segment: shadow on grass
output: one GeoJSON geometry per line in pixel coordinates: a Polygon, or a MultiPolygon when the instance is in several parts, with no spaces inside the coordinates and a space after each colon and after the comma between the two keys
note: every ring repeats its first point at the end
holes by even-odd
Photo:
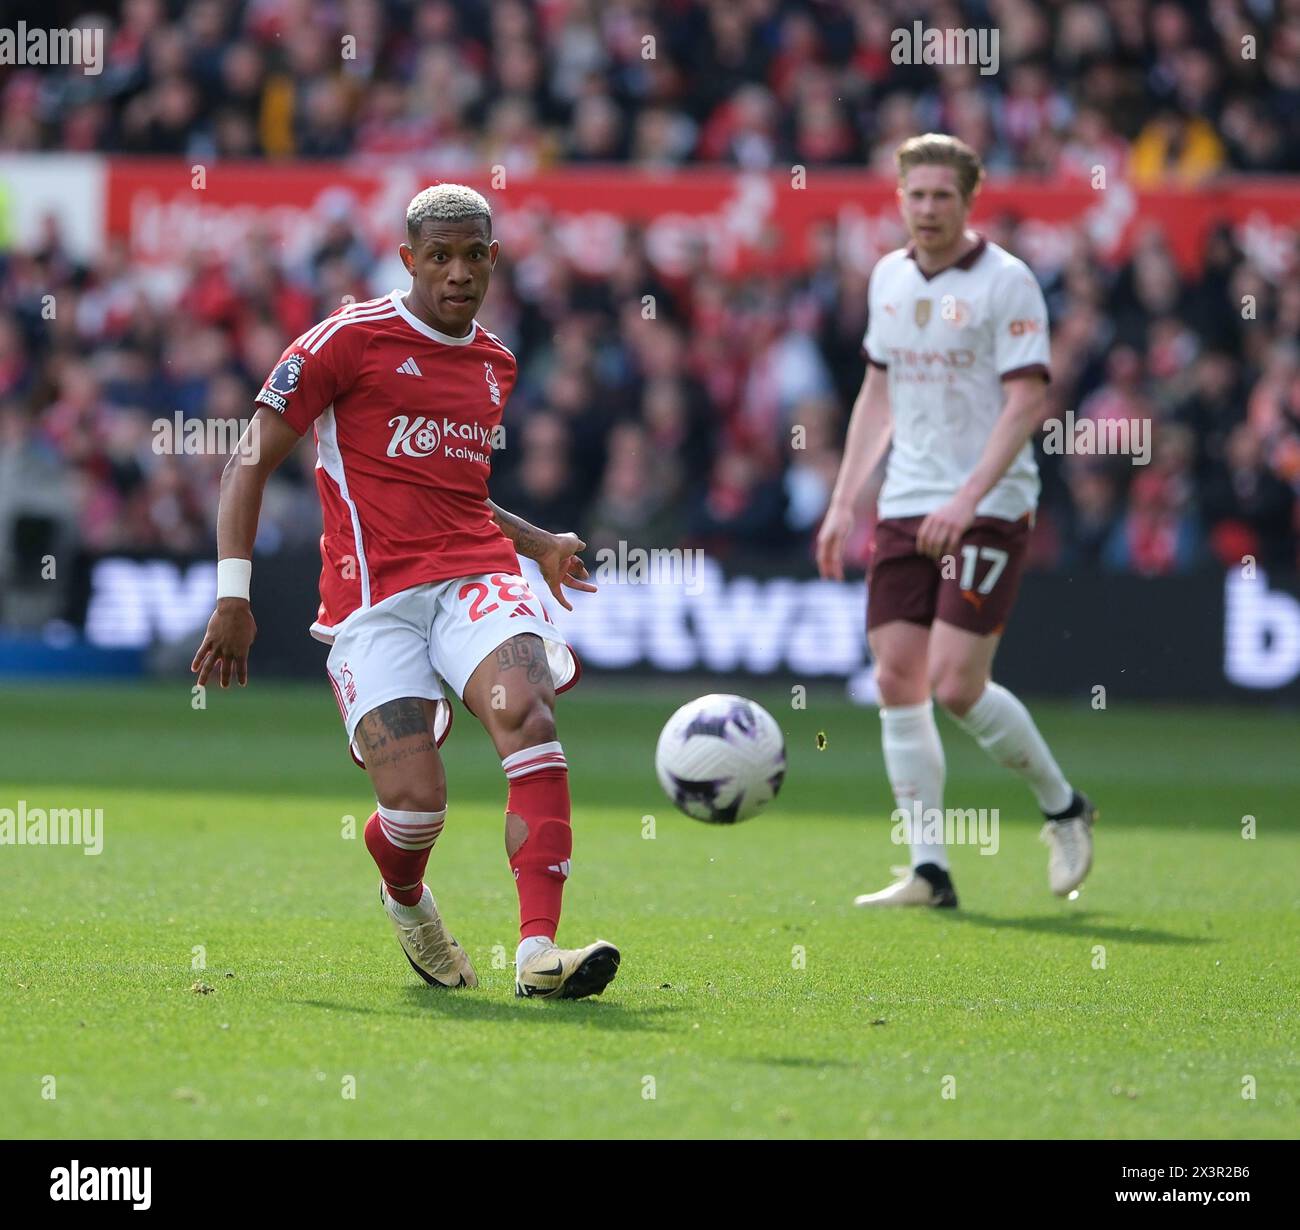
{"type": "Polygon", "coordinates": [[[439,992],[423,987],[404,987],[402,997],[370,1005],[315,999],[291,1000],[300,1006],[353,1014],[398,1017],[413,1019],[420,1017],[475,1022],[507,1022],[520,1028],[535,1025],[551,1030],[573,1025],[613,1032],[666,1032],[662,1019],[683,1009],[670,1005],[633,1009],[615,1001],[594,997],[579,1001],[531,1002],[514,998],[500,999],[490,993],[439,992]]]}
{"type": "Polygon", "coordinates": [[[941,911],[946,921],[970,923],[985,927],[1102,939],[1114,942],[1124,941],[1172,946],[1201,945],[1218,942],[1211,938],[1187,935],[1136,926],[1110,925],[1096,921],[1108,916],[1094,912],[1081,911],[1072,913],[1013,918],[958,909],[941,911]]]}
{"type": "Polygon", "coordinates": [[[792,1056],[746,1056],[736,1055],[727,1057],[729,1061],[787,1068],[815,1070],[830,1069],[860,1073],[866,1071],[867,1066],[862,1060],[823,1059],[810,1057],[792,1056]]]}

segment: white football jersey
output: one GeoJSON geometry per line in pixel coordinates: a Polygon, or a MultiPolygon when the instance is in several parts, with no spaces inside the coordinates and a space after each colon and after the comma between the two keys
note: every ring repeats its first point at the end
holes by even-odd
{"type": "MultiPolygon", "coordinates": [[[[982,238],[960,261],[929,277],[920,270],[908,247],[888,253],[876,265],[869,280],[868,326],[862,344],[868,362],[887,369],[893,433],[878,510],[881,518],[924,515],[936,510],[954,495],[977,465],[1004,405],[1003,379],[1032,372],[1049,376],[1048,310],[1036,279],[1022,260],[982,238]]],[[[1040,485],[1031,442],[1026,443],[1001,479],[977,505],[977,515],[1017,520],[1036,506],[1040,485]]]]}

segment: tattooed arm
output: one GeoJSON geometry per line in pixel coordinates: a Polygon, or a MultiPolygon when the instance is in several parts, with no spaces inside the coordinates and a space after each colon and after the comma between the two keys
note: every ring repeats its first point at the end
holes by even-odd
{"type": "Polygon", "coordinates": [[[515,547],[517,553],[535,560],[554,597],[566,610],[573,608],[561,590],[563,586],[587,592],[596,592],[596,587],[587,580],[589,574],[578,554],[587,545],[573,533],[553,534],[537,527],[488,500],[487,505],[493,520],[515,547]]]}
{"type": "Polygon", "coordinates": [[[556,536],[542,530],[521,518],[507,511],[489,499],[486,503],[493,520],[514,545],[518,554],[537,560],[546,550],[556,536]]]}

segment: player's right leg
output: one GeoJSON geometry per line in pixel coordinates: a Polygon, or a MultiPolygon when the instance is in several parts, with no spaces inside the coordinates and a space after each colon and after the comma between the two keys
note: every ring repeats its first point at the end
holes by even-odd
{"type": "Polygon", "coordinates": [[[338,632],[326,665],[354,754],[369,774],[377,805],[365,828],[365,843],[381,874],[380,901],[410,965],[428,985],[440,987],[476,986],[477,979],[469,959],[444,924],[433,896],[423,879],[428,859],[445,821],[447,791],[438,745],[451,714],[427,653],[428,626],[434,603],[429,585],[408,590],[352,617],[338,632]]]}
{"type": "Polygon", "coordinates": [[[381,874],[380,899],[410,965],[430,986],[449,988],[477,986],[477,978],[469,958],[446,927],[430,889],[423,879],[430,855],[446,817],[446,778],[434,736],[436,703],[426,698],[405,697],[387,701],[363,715],[354,734],[376,794],[377,808],[365,827],[365,843],[381,874]]]}
{"type": "Polygon", "coordinates": [[[928,669],[929,642],[940,573],[935,561],[916,553],[916,532],[922,518],[881,518],[874,533],[868,587],[867,631],[875,666],[880,705],[882,745],[887,773],[911,852],[911,867],[895,869],[898,881],[883,890],[858,896],[854,904],[865,907],[916,906],[956,907],[957,902],[943,842],[942,813],[945,763],[930,696],[928,669]]]}
{"type": "Polygon", "coordinates": [[[894,620],[872,629],[869,635],[880,699],[882,746],[886,769],[911,853],[911,867],[894,869],[899,878],[886,889],[856,897],[855,904],[864,907],[913,906],[956,907],[957,901],[944,844],[942,816],[945,767],[943,751],[935,721],[928,683],[929,628],[904,620],[894,620]]]}

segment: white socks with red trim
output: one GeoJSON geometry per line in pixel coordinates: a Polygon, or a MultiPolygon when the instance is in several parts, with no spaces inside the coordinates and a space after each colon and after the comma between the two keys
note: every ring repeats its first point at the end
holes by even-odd
{"type": "Polygon", "coordinates": [[[548,769],[568,767],[560,741],[544,742],[511,754],[502,759],[501,764],[507,779],[512,780],[548,769]]]}

